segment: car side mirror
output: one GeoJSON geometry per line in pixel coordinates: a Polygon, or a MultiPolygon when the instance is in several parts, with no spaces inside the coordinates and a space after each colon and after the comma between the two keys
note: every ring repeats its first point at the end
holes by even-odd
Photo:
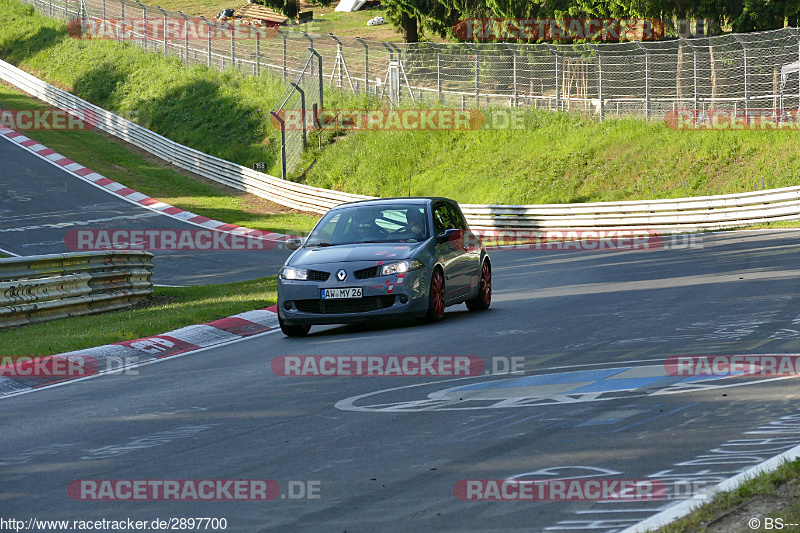
{"type": "Polygon", "coordinates": [[[290,250],[296,250],[300,248],[302,246],[304,239],[298,238],[294,238],[292,239],[288,239],[286,242],[286,248],[290,250]]]}
{"type": "Polygon", "coordinates": [[[437,244],[442,244],[454,239],[458,238],[457,234],[458,234],[462,231],[459,229],[452,228],[447,230],[443,233],[437,236],[436,240],[437,244]]]}

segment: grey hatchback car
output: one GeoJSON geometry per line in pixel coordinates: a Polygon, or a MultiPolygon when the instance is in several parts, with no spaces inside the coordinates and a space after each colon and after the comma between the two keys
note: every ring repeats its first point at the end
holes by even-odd
{"type": "Polygon", "coordinates": [[[295,250],[280,271],[278,285],[278,312],[280,327],[288,337],[308,334],[311,325],[352,323],[405,315],[429,321],[441,320],[446,306],[463,303],[472,311],[487,309],[491,302],[491,262],[479,237],[471,231],[457,203],[447,198],[390,198],[356,202],[339,205],[326,213],[306,238],[287,241],[288,248],[295,250]]]}

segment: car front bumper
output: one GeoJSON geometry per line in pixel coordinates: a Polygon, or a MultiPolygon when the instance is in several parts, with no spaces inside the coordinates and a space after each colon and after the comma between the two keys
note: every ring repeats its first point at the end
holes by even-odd
{"type": "MultiPolygon", "coordinates": [[[[340,283],[333,272],[327,282],[278,279],[278,314],[286,325],[314,325],[356,323],[401,315],[422,316],[428,309],[428,276],[426,267],[399,274],[356,279],[348,271],[348,278],[340,283]],[[360,287],[362,291],[362,299],[321,299],[321,289],[347,288],[360,287]]],[[[316,269],[323,267],[308,267],[316,269]]]]}

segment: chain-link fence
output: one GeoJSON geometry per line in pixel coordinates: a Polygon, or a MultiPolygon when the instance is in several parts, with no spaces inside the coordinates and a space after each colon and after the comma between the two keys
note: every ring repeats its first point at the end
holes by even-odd
{"type": "Polygon", "coordinates": [[[22,0],[35,6],[41,13],[66,20],[83,17],[120,29],[122,19],[163,20],[164,27],[177,20],[176,33],[151,36],[148,31],[114,31],[115,38],[139,44],[150,50],[178,56],[188,64],[203,63],[221,68],[234,67],[252,75],[267,69],[289,79],[299,75],[311,48],[323,59],[325,84],[384,96],[393,105],[401,101],[440,103],[447,106],[468,107],[495,105],[587,112],[601,116],[622,115],[659,119],[672,109],[800,109],[800,36],[794,27],[764,32],[648,42],[581,44],[416,43],[398,44],[274,29],[256,29],[239,24],[232,30],[228,24],[191,17],[128,0],[22,0]]]}
{"type": "Polygon", "coordinates": [[[288,173],[293,171],[300,162],[308,141],[309,129],[318,129],[317,119],[324,108],[322,70],[322,61],[320,55],[311,49],[309,56],[296,80],[292,82],[280,98],[279,102],[271,112],[272,116],[280,126],[282,178],[286,179],[288,173]]]}

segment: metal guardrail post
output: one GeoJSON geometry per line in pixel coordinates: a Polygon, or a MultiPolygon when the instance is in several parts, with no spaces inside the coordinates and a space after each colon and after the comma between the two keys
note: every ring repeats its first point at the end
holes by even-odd
{"type": "Polygon", "coordinates": [[[366,95],[369,91],[369,48],[367,43],[363,39],[359,37],[354,37],[364,48],[364,71],[365,87],[364,91],[366,95]]]}
{"type": "Polygon", "coordinates": [[[270,111],[270,112],[274,119],[278,122],[280,126],[281,144],[281,156],[282,178],[283,180],[287,180],[287,163],[286,159],[285,138],[285,122],[275,111],[270,111]]]}

